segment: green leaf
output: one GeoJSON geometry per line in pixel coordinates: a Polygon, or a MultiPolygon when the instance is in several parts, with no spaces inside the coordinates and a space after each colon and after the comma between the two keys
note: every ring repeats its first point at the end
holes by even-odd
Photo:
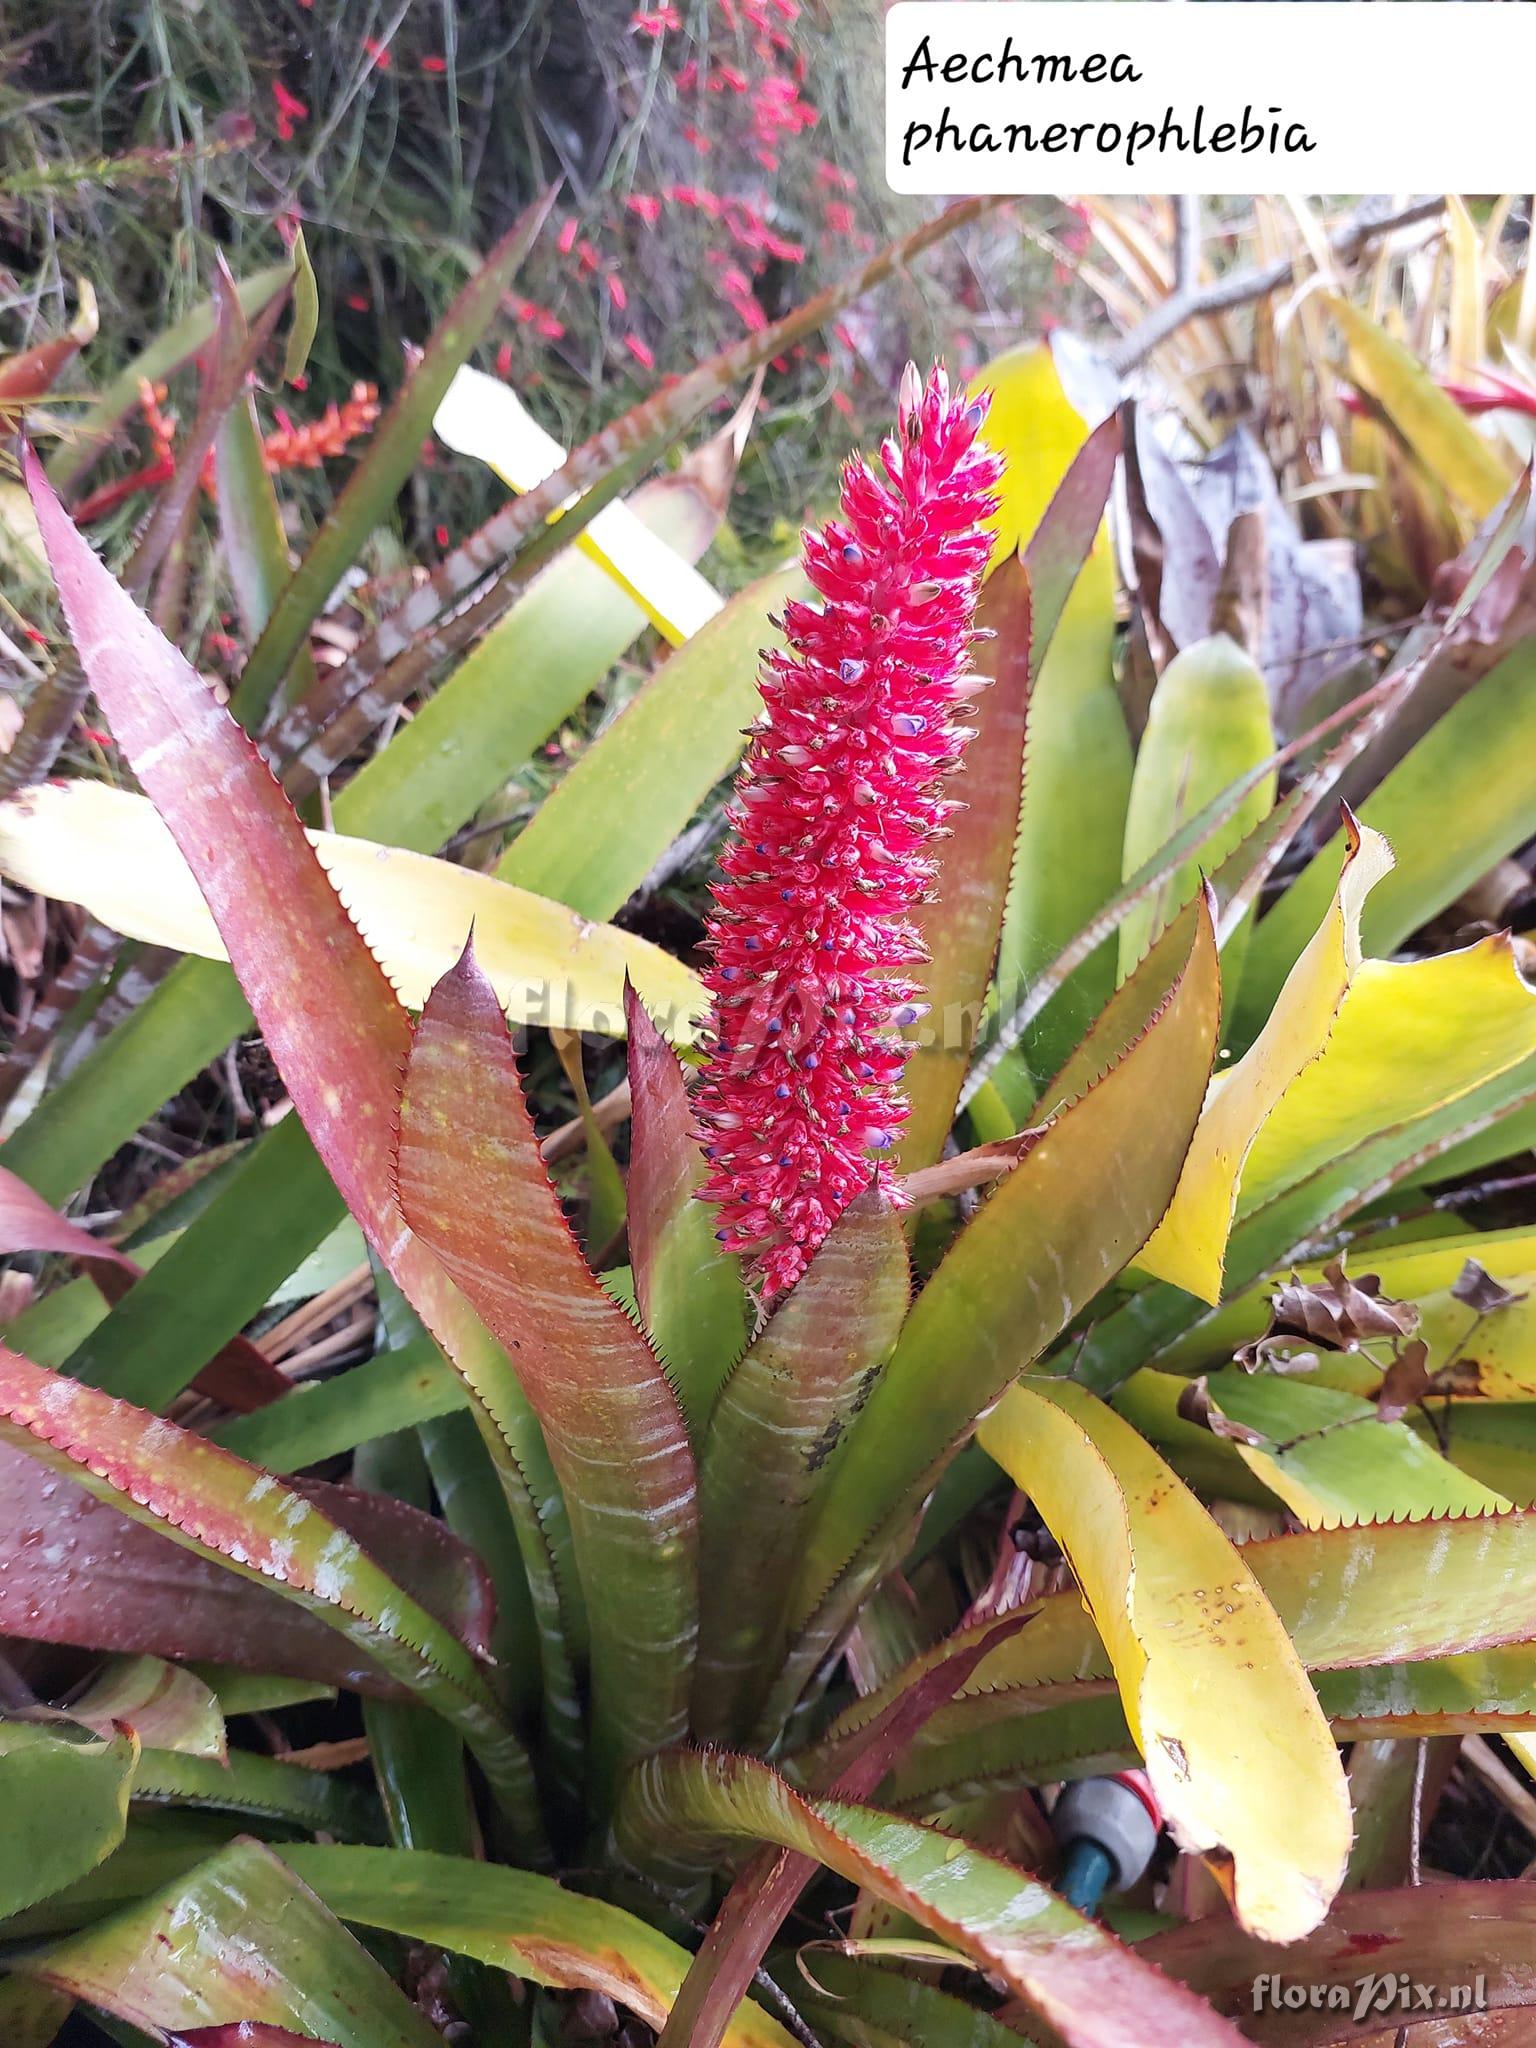
{"type": "MultiPolygon", "coordinates": [[[[252,1145],[243,1171],[229,1180],[154,1268],[71,1353],[64,1364],[69,1376],[155,1410],[170,1404],[218,1349],[243,1328],[265,1304],[271,1270],[296,1266],[309,1248],[316,1215],[340,1211],[340,1199],[297,1121],[290,1118],[252,1145]],[[242,1247],[236,1262],[218,1255],[231,1244],[242,1247]]],[[[294,1399],[291,1390],[265,1410],[275,1416],[294,1399]]]]}
{"type": "Polygon", "coordinates": [[[131,1807],[122,1845],[93,1870],[5,1924],[6,1938],[31,1940],[71,1932],[147,1895],[188,1871],[242,1830],[237,1819],[199,1811],[131,1807]]]}
{"type": "MultiPolygon", "coordinates": [[[[539,1984],[601,1992],[659,2029],[691,1961],[687,1952],[633,1915],[598,1899],[585,1897],[536,1874],[436,1854],[297,1846],[282,1852],[294,1869],[340,1918],[455,1951],[539,1984]]],[[[786,2048],[791,2038],[777,2022],[753,2005],[743,2004],[725,2038],[728,2048],[786,2048]]]]}
{"type": "MultiPolygon", "coordinates": [[[[216,446],[216,490],[222,547],[247,645],[256,642],[292,572],[290,552],[272,477],[266,468],[253,397],[248,391],[237,399],[225,416],[216,446]]],[[[306,644],[294,654],[294,676],[307,687],[314,674],[312,656],[306,644]]],[[[295,251],[304,248],[301,235],[295,251]]]]}
{"type": "Polygon", "coordinates": [[[378,1805],[365,1791],[325,1772],[236,1749],[223,1762],[166,1750],[144,1750],[132,1780],[132,1798],[136,1806],[147,1803],[243,1814],[256,1819],[348,1840],[377,1841],[382,1833],[378,1805]]]}
{"type": "Polygon", "coordinates": [[[318,328],[320,310],[317,283],[301,226],[295,234],[292,250],[294,284],[292,320],[287,340],[283,368],[283,382],[294,384],[304,371],[318,328]]]}
{"type": "MultiPolygon", "coordinates": [[[[1178,653],[1155,685],[1135,765],[1125,827],[1123,879],[1128,880],[1191,817],[1273,755],[1275,745],[1266,680],[1249,655],[1225,634],[1219,633],[1178,653]]],[[[1157,895],[1140,902],[1121,925],[1119,939],[1120,977],[1134,969],[1152,939],[1199,889],[1202,871],[1214,869],[1265,818],[1274,801],[1276,781],[1272,774],[1253,789],[1219,834],[1202,849],[1201,862],[1189,861],[1164,881],[1157,895]]],[[[1241,976],[1232,939],[1224,950],[1224,978],[1235,988],[1241,976]]]]}
{"type": "MultiPolygon", "coordinates": [[[[646,614],[601,569],[571,548],[540,572],[502,620],[482,638],[378,754],[367,760],[337,799],[337,821],[356,836],[432,852],[505,787],[547,737],[572,715],[646,629],[646,614]]],[[[646,529],[690,562],[699,558],[719,525],[726,501],[706,458],[647,484],[625,501],[646,529]]],[[[348,729],[340,720],[299,757],[310,773],[344,747],[348,729]]]]}
{"type": "Polygon", "coordinates": [[[1383,1422],[1374,1403],[1344,1392],[1269,1375],[1227,1371],[1211,1375],[1206,1384],[1220,1412],[1241,1427],[1259,1432],[1265,1442],[1234,1445],[1245,1463],[1306,1527],[1338,1518],[1375,1520],[1397,1515],[1477,1514],[1509,1505],[1503,1497],[1464,1474],[1403,1422],[1383,1422]]]}
{"type": "Polygon", "coordinates": [[[722,1382],[740,1356],[745,1343],[747,1305],[737,1259],[724,1253],[715,1238],[715,1216],[697,1196],[706,1174],[680,1066],[631,985],[625,991],[631,1112],[631,1152],[628,1179],[628,1245],[640,1321],[668,1369],[696,1444],[701,1443],[722,1382]]]}
{"type": "Polygon", "coordinates": [[[131,1783],[139,1753],[137,1740],[128,1732],[86,1739],[63,1724],[0,1722],[0,1796],[6,1820],[0,1851],[0,1919],[4,1919],[72,1883],[106,1859],[123,1839],[131,1783]]]}
{"type": "Polygon", "coordinates": [[[1237,2037],[1196,2001],[1180,1997],[1094,1922],[1081,1916],[1034,1878],[939,1831],[865,1806],[802,1796],[762,1763],[722,1752],[651,1757],[631,1777],[619,1817],[621,1844],[626,1829],[710,1852],[741,1840],[770,1842],[816,1860],[905,1913],[1000,1980],[1072,2048],[1174,2048],[1236,2048],[1237,2037]]]}
{"type": "Polygon", "coordinates": [[[26,1976],[158,2034],[243,2021],[299,2029],[305,2036],[357,2048],[441,2048],[437,2030],[356,1941],[270,1850],[255,1841],[236,1841],[155,1897],[17,1963],[26,1976]]]}
{"type": "Polygon", "coordinates": [[[396,1179],[401,1210],[513,1357],[550,1449],[567,1508],[591,1629],[594,1752],[599,1810],[608,1803],[619,1767],[683,1732],[697,1623],[695,1474],[681,1410],[656,1356],[623,1311],[607,1297],[583,1261],[548,1181],[497,998],[466,950],[458,966],[432,991],[413,1039],[401,1107],[396,1179]]]}
{"type": "MultiPolygon", "coordinates": [[[[997,972],[998,1001],[1005,1013],[1037,973],[1113,893],[1120,882],[1123,828],[1132,768],[1130,739],[1111,667],[1115,630],[1115,573],[1107,529],[1102,527],[1064,608],[1032,691],[1026,736],[1024,793],[1012,883],[1005,912],[997,972]]],[[[992,394],[985,438],[1007,461],[994,561],[1033,534],[1089,431],[1066,397],[1048,346],[1014,349],[985,368],[976,382],[992,394]]],[[[1054,1072],[1114,986],[1114,952],[1107,946],[1082,966],[1028,1036],[1024,1052],[1036,1072],[1054,1072]]]]}
{"type": "MultiPolygon", "coordinates": [[[[288,701],[294,701],[296,679],[289,674],[294,657],[304,645],[310,626],[415,467],[436,410],[453,377],[497,314],[505,291],[543,226],[556,194],[551,187],[508,230],[455,299],[370,438],[365,452],[277,601],[262,636],[250,654],[230,703],[237,717],[253,731],[259,728],[276,689],[289,676],[288,701]]],[[[303,317],[303,302],[296,302],[296,325],[303,317]]]]}
{"type": "MultiPolygon", "coordinates": [[[[84,416],[72,425],[68,436],[49,465],[49,475],[57,490],[68,493],[107,448],[117,428],[139,405],[141,382],[158,383],[195,357],[214,335],[216,318],[215,303],[211,298],[200,301],[191,311],[134,357],[102,390],[84,416]]],[[[293,279],[292,265],[285,263],[259,270],[236,284],[234,292],[247,319],[257,317],[293,279]]]]}
{"type": "Polygon", "coordinates": [[[495,1785],[536,1845],[538,1825],[529,1763],[466,1649],[372,1560],[352,1537],[303,1495],[202,1439],[130,1405],[59,1377],[0,1348],[0,1437],[137,1521],[158,1528],[178,1544],[283,1594],[328,1623],[405,1686],[460,1727],[495,1785]]]}
{"type": "Polygon", "coordinates": [[[1294,1940],[1319,1924],[1343,1881],[1351,1836],[1350,1801],[1337,1752],[1296,1651],[1243,1556],[1137,1432],[1105,1405],[1068,1382],[1025,1379],[1014,1387],[982,1425],[979,1441],[1033,1501],[1064,1551],[1112,1659],[1126,1717],[1164,1813],[1188,1849],[1224,1849],[1232,1857],[1234,1908],[1244,1925],[1275,1940],[1294,1940]]]}
{"type": "Polygon", "coordinates": [[[574,764],[494,870],[499,879],[540,895],[554,895],[588,919],[610,918],[640,883],[719,780],[732,770],[744,747],[743,730],[761,708],[756,686],[759,651],[777,637],[767,630],[766,615],[806,587],[796,564],[764,577],[741,592],[666,661],[615,721],[574,764]]]}
{"type": "MultiPolygon", "coordinates": [[[[952,1454],[1007,1385],[1140,1250],[1172,1194],[1209,1079],[1220,1012],[1219,968],[1209,905],[1202,900],[1178,928],[1189,953],[1144,1033],[1100,1081],[1054,1116],[955,1241],[913,1308],[894,1354],[840,1451],[797,1581],[792,1612],[804,1633],[779,1689],[783,1704],[909,1524],[952,1454]]],[[[1164,977],[1164,961],[1156,952],[1148,965],[1164,977]]]]}
{"type": "Polygon", "coordinates": [[[227,1419],[204,1433],[249,1462],[280,1473],[294,1472],[348,1451],[373,1438],[466,1409],[468,1397],[464,1386],[430,1338],[423,1337],[396,1350],[381,1351],[372,1358],[326,1380],[299,1385],[282,1401],[252,1415],[227,1419]]]}
{"type": "Polygon", "coordinates": [[[778,1667],[788,1629],[787,1594],[823,1476],[862,1395],[896,1343],[910,1301],[910,1271],[900,1223],[884,1200],[872,1191],[849,1207],[815,1254],[805,1274],[745,1352],[725,1383],[713,1414],[701,1461],[701,1651],[694,1706],[694,1731],[705,1741],[744,1737],[778,1667]]]}
{"type": "Polygon", "coordinates": [[[774,1972],[786,1994],[815,2029],[818,2039],[851,2043],[853,2048],[1018,2048],[1018,2031],[966,2001],[917,1976],[838,1952],[829,1945],[807,1945],[796,1957],[797,1967],[781,1966],[774,1972]]]}
{"type": "MultiPolygon", "coordinates": [[[[1536,641],[1535,637],[1523,640],[1444,715],[1360,805],[1359,820],[1388,839],[1396,856],[1395,870],[1374,892],[1363,916],[1362,939],[1367,954],[1386,956],[1536,831],[1536,641]]],[[[1255,1036],[1292,964],[1323,914],[1339,869],[1337,849],[1327,845],[1254,929],[1233,1029],[1241,1043],[1255,1036]]]]}

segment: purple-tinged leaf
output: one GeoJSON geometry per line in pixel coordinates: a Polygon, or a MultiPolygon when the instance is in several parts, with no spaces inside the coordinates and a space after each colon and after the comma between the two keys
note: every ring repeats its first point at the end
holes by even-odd
{"type": "Polygon", "coordinates": [[[764,1840],[823,1864],[920,1923],[1005,1985],[1070,2048],[1237,2048],[1243,2037],[1230,2024],[1027,1874],[938,1830],[863,1805],[799,1794],[765,1764],[725,1752],[669,1753],[645,1761],[628,1782],[619,1825],[700,1853],[741,1840],[764,1840]]]}
{"type": "MultiPolygon", "coordinates": [[[[398,1683],[324,1622],[260,1584],[243,1582],[219,1563],[193,1554],[10,1445],[0,1445],[0,1635],[103,1651],[217,1663],[397,1696],[398,1683]]],[[[355,1489],[312,1481],[287,1483],[355,1539],[474,1656],[484,1655],[491,1619],[487,1581],[481,1565],[436,1519],[355,1489]]]]}
{"type": "Polygon", "coordinates": [[[304,1127],[373,1250],[463,1377],[514,1516],[538,1616],[548,1712],[569,1747],[578,1718],[551,1545],[559,1519],[546,1453],[515,1373],[433,1255],[404,1227],[392,1193],[394,1119],[411,1036],[407,1014],[320,865],[296,817],[246,733],[100,564],[65,514],[32,451],[25,448],[22,466],[80,658],[125,754],[191,868],[304,1127]]]}
{"type": "Polygon", "coordinates": [[[470,1653],[372,1558],[350,1534],[301,1493],[205,1440],[132,1405],[61,1377],[0,1346],[0,1442],[17,1448],[126,1514],[250,1582],[280,1591],[332,1627],[460,1729],[535,1851],[541,1839],[531,1767],[470,1653]]]}
{"type": "Polygon", "coordinates": [[[872,1190],[849,1207],[813,1257],[810,1267],[749,1347],[720,1393],[701,1460],[701,1649],[694,1704],[694,1731],[705,1740],[744,1739],[780,1657],[788,1625],[787,1598],[814,1499],[850,1417],[896,1341],[911,1298],[910,1270],[901,1226],[891,1207],[872,1190]]]}
{"type": "Polygon", "coordinates": [[[1021,555],[1034,600],[1030,640],[1030,675],[1039,673],[1068,598],[1100,533],[1121,452],[1122,432],[1119,416],[1112,414],[1096,427],[1078,451],[1021,555]]]}
{"type": "Polygon", "coordinates": [[[402,1212],[511,1355],[545,1435],[564,1494],[592,1633],[594,1753],[600,1807],[611,1797],[619,1768],[680,1735],[686,1723],[697,1621],[696,1493],[694,1464],[678,1400],[647,1341],[593,1278],[561,1212],[539,1150],[499,1001],[467,949],[459,963],[432,991],[415,1032],[401,1105],[397,1171],[402,1212]]]}
{"type": "Polygon", "coordinates": [[[723,1252],[714,1237],[714,1212],[696,1198],[706,1172],[678,1059],[651,1020],[633,986],[626,981],[625,996],[632,1125],[628,1188],[628,1246],[641,1322],[667,1367],[696,1442],[701,1442],[721,1383],[742,1352],[746,1334],[746,1302],[737,1259],[723,1252]]]}
{"type": "MultiPolygon", "coordinates": [[[[1521,1880],[1464,1882],[1432,1878],[1416,1886],[1340,1895],[1323,1926],[1303,1941],[1282,1947],[1258,1941],[1226,1918],[1204,1919],[1152,1936],[1139,1952],[1235,2017],[1241,2013],[1246,2036],[1271,2048],[1327,2048],[1327,2044],[1368,2039],[1401,2025],[1413,2043],[1445,2012],[1455,1987],[1465,1987],[1467,2013],[1484,2000],[1493,2011],[1536,2005],[1536,1883],[1521,1880]],[[1429,1985],[1439,2008],[1398,2001],[1401,1983],[1429,1985]],[[1302,2005],[1287,2005],[1281,1993],[1292,1983],[1319,1994],[1302,2005]],[[1368,1979],[1380,1990],[1375,2000],[1360,1997],[1368,1979]],[[1343,1995],[1337,2004],[1328,1996],[1337,1986],[1343,1995]]],[[[1529,2040],[1530,2017],[1510,2040],[1529,2040]]],[[[1457,2032],[1457,2041],[1480,2038],[1457,2032]]]]}
{"type": "MultiPolygon", "coordinates": [[[[733,1882],[685,1979],[658,2048],[718,2048],[774,1937],[816,1867],[816,1859],[784,1847],[766,1847],[755,1854],[733,1882]]],[[[990,1645],[1016,1632],[1028,1617],[1016,1615],[996,1624],[990,1637],[967,1644],[955,1659],[927,1671],[841,1750],[827,1793],[844,1801],[869,1797],[927,1720],[985,1656],[990,1645]]]]}
{"type": "Polygon", "coordinates": [[[287,2029],[255,2021],[237,2021],[178,2033],[169,2036],[169,2048],[342,2048],[338,2042],[319,2043],[313,2036],[296,2034],[287,2029]]]}

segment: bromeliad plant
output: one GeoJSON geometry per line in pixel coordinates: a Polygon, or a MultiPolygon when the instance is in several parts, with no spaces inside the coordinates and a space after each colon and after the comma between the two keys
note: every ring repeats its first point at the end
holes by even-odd
{"type": "MultiPolygon", "coordinates": [[[[25,477],[78,660],[143,796],[79,781],[31,789],[0,811],[0,866],[140,939],[193,951],[134,1013],[138,1064],[107,1034],[0,1153],[0,1243],[78,1260],[115,1307],[103,1321],[64,1288],[18,1319],[0,1356],[0,1487],[15,1541],[0,1577],[6,1635],[115,1653],[56,1709],[20,1705],[0,1726],[13,1843],[0,1852],[5,2039],[46,2044],[74,2000],[153,2039],[426,2048],[450,2011],[486,2043],[558,2040],[565,2024],[656,2029],[667,2048],[825,2041],[1154,2047],[1270,2038],[1251,1991],[1261,1974],[1342,1987],[1371,1966],[1454,1981],[1472,1898],[1492,1997],[1515,2004],[1530,1956],[1529,1886],[1432,1883],[1404,1891],[1378,1821],[1411,1809],[1418,1738],[1536,1731],[1536,1615],[1523,1278],[1536,1270],[1529,1231],[1402,1232],[1403,1188],[1520,1148],[1536,1094],[1536,1007],[1504,939],[1382,960],[1530,831],[1520,762],[1491,772],[1533,660],[1517,626],[1529,513],[1519,493],[1465,561],[1461,592],[1364,693],[1280,717],[1240,600],[1254,573],[1251,529],[1232,521],[1203,611],[1173,588],[1193,527],[1137,451],[1138,613],[1158,659],[1137,747],[1111,664],[1116,594],[1103,521],[1121,451],[1116,418],[1087,433],[1042,350],[1002,359],[971,393],[909,378],[879,468],[856,460],[803,561],[687,632],[648,587],[679,648],[487,876],[427,856],[447,836],[436,718],[476,725],[475,654],[335,802],[336,831],[306,832],[249,733],[301,797],[367,694],[488,598],[483,548],[383,619],[346,687],[288,685],[308,601],[279,583],[229,712],[95,556],[30,452],[25,477]],[[173,1200],[129,1258],[57,1212],[113,1123],[93,1074],[141,1104],[174,1064],[242,1029],[244,997],[297,1113],[173,1200]],[[1036,1790],[1139,1764],[1189,1872],[1213,1874],[1231,1909],[1111,1930],[1064,1899],[1036,1790]],[[241,1331],[346,1203],[368,1254],[384,1345],[319,1388],[293,1387],[241,1331]],[[610,919],[733,760],[756,647],[775,604],[783,615],[733,799],[703,978],[610,919]],[[508,1023],[625,1033],[630,1150],[622,1180],[577,1065],[578,1134],[539,1140],[508,1023]],[[365,1740],[286,1759],[228,1742],[231,1718],[297,1712],[338,1687],[361,1696],[365,1740]],[[1425,783],[1481,745],[1485,825],[1459,851],[1414,817],[1425,783]],[[1042,1580],[993,1509],[1000,1476],[1029,1497],[1071,1570],[1042,1580]],[[1467,694],[1372,778],[1403,709],[1455,662],[1467,694]],[[589,1154],[588,1250],[573,1235],[547,1167],[573,1141],[589,1154]],[[1381,1283],[1304,1262],[1357,1232],[1381,1283]],[[1324,802],[1353,776],[1370,794],[1332,841],[1324,802]],[[399,1942],[450,1956],[407,1998],[399,1942]],[[1231,1541],[1239,1503],[1268,1540],[1231,1541]]],[[[602,560],[562,556],[567,633],[601,659],[602,560]]],[[[420,428],[381,422],[357,489],[420,428]]],[[[1290,603],[1310,567],[1299,542],[1266,572],[1290,603]]],[[[531,534],[571,476],[502,521],[531,534]]],[[[307,583],[334,585],[334,528],[307,583]]]]}

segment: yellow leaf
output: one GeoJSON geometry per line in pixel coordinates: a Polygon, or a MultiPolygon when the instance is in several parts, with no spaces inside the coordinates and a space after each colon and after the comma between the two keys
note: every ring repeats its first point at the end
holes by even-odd
{"type": "Polygon", "coordinates": [[[1111,1659],[1128,1722],[1168,1821],[1186,1847],[1230,1854],[1235,1909],[1244,1927],[1264,1940],[1295,1941],[1321,1922],[1343,1878],[1351,1837],[1350,1804],[1337,1750],[1301,1660],[1248,1565],[1193,1495],[1131,1426],[1088,1392],[1064,1380],[1026,1379],[1014,1386],[980,1430],[980,1442],[1032,1499],[1069,1560],[1111,1659]]]}
{"type": "Polygon", "coordinates": [[[1136,1262],[1141,1269],[1214,1303],[1219,1298],[1226,1246],[1245,1162],[1257,1136],[1301,1071],[1321,1054],[1360,958],[1359,919],[1366,894],[1393,864],[1390,849],[1378,833],[1356,829],[1329,913],[1288,976],[1263,1032],[1232,1071],[1214,1080],[1168,1213],[1136,1262]]]}
{"type": "MultiPolygon", "coordinates": [[[[660,948],[606,924],[592,924],[562,905],[444,860],[335,834],[312,832],[308,836],[349,911],[407,1004],[418,1009],[434,982],[454,963],[473,924],[477,960],[515,1023],[550,1024],[623,1035],[623,978],[629,974],[654,1019],[678,1042],[687,1042],[707,1000],[696,976],[660,948]]],[[[173,839],[147,799],[94,782],[38,786],[0,807],[0,873],[42,894],[81,904],[104,924],[131,937],[214,960],[227,958],[217,928],[173,839]]]]}
{"type": "Polygon", "coordinates": [[[1253,1145],[1243,1176],[1238,1213],[1244,1215],[1378,1130],[1418,1118],[1484,1084],[1536,1052],[1536,993],[1521,978],[1509,936],[1496,934],[1458,951],[1411,962],[1365,961],[1354,976],[1322,1057],[1301,1074],[1253,1145]]]}
{"type": "Polygon", "coordinates": [[[1375,399],[1432,478],[1478,518],[1486,517],[1505,497],[1515,480],[1511,470],[1411,352],[1345,299],[1330,296],[1327,303],[1347,342],[1349,375],[1364,392],[1375,399]]]}
{"type": "MultiPolygon", "coordinates": [[[[644,525],[622,501],[600,509],[575,543],[644,609],[651,621],[674,646],[680,645],[721,609],[722,600],[701,573],[644,525]]],[[[460,368],[434,416],[434,431],[452,450],[485,461],[514,492],[528,492],[564,466],[567,451],[538,425],[508,385],[467,365],[460,368]]]]}

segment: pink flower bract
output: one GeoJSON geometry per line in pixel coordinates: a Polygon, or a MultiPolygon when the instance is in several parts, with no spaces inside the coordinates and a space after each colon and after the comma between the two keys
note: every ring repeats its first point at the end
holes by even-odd
{"type": "Polygon", "coordinates": [[[823,603],[788,603],[783,624],[789,651],[766,655],[760,686],[764,703],[728,814],[735,836],[723,858],[709,925],[712,1005],[708,1066],[695,1106],[710,1173],[701,1195],[720,1207],[720,1242],[745,1256],[750,1279],[770,1299],[794,1284],[835,1219],[874,1179],[896,1200],[889,1154],[907,1112],[901,1081],[910,1046],[898,1033],[921,1014],[920,991],[906,972],[925,957],[910,915],[933,883],[932,844],[954,806],[941,790],[970,733],[954,717],[976,686],[969,665],[976,596],[991,546],[984,527],[1002,465],[977,439],[986,406],[954,395],[937,367],[924,388],[914,368],[904,378],[897,434],[882,446],[883,478],[860,457],[844,468],[841,518],[804,537],[805,569],[823,603]]]}

